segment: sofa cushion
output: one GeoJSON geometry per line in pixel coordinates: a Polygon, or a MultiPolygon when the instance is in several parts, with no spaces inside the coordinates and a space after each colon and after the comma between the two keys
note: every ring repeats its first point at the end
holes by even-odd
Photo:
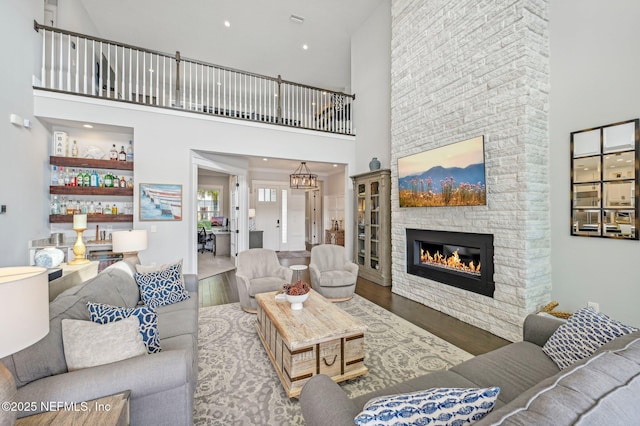
{"type": "Polygon", "coordinates": [[[541,382],[524,393],[510,404],[488,415],[481,423],[503,425],[543,424],[564,425],[636,424],[638,416],[637,396],[640,391],[640,339],[635,339],[622,348],[614,351],[605,351],[591,357],[583,363],[578,363],[541,382]]]}
{"type": "Polygon", "coordinates": [[[335,270],[331,271],[326,271],[321,274],[319,285],[323,287],[335,287],[352,286],[356,284],[357,276],[347,271],[339,270],[335,270]]]}
{"type": "Polygon", "coordinates": [[[446,425],[471,423],[480,419],[492,410],[500,390],[497,386],[485,389],[471,388],[434,388],[411,393],[387,396],[376,398],[368,402],[363,410],[354,420],[357,425],[377,425],[417,424],[446,425]]]}
{"type": "Polygon", "coordinates": [[[479,387],[499,386],[501,390],[498,399],[504,403],[508,403],[533,386],[545,379],[558,373],[559,369],[551,359],[543,353],[540,347],[530,342],[516,342],[482,355],[477,356],[450,369],[473,382],[479,387]]]}
{"type": "Polygon", "coordinates": [[[6,367],[13,373],[17,386],[21,387],[37,379],[66,372],[67,370],[63,347],[61,321],[67,318],[85,320],[89,320],[89,314],[86,308],[86,302],[93,301],[124,306],[135,306],[139,299],[139,292],[133,278],[125,272],[116,268],[107,268],[95,277],[67,290],[59,295],[49,305],[50,328],[49,332],[43,339],[15,354],[2,360],[6,367]]]}
{"type": "Polygon", "coordinates": [[[158,318],[155,311],[146,306],[141,306],[134,308],[125,308],[102,304],[88,302],[87,306],[90,316],[91,321],[101,324],[105,324],[122,320],[129,317],[133,316],[137,318],[139,323],[139,330],[148,353],[155,353],[161,350],[159,339],[158,324],[158,318]]]}
{"type": "Polygon", "coordinates": [[[144,303],[152,309],[154,309],[159,306],[169,305],[175,303],[188,299],[189,295],[185,288],[182,273],[182,264],[179,262],[159,271],[146,273],[135,273],[135,280],[140,289],[141,297],[144,303]]]}
{"type": "Polygon", "coordinates": [[[612,319],[603,313],[597,312],[592,308],[588,307],[579,310],[569,317],[568,321],[557,329],[541,349],[562,369],[566,368],[575,362],[591,355],[601,346],[617,337],[637,331],[636,328],[627,326],[618,321],[612,319]]]}
{"type": "Polygon", "coordinates": [[[134,317],[130,317],[124,320],[102,325],[89,321],[66,319],[62,320],[62,329],[64,352],[68,370],[71,371],[114,362],[148,353],[140,335],[138,319],[134,317]]]}

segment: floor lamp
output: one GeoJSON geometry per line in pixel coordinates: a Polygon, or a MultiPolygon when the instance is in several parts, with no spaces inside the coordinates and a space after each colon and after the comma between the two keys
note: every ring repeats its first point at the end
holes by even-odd
{"type": "Polygon", "coordinates": [[[147,248],[148,246],[147,230],[130,230],[128,231],[118,231],[112,233],[112,251],[115,253],[123,253],[123,261],[133,265],[139,264],[138,252],[147,248]]]}
{"type": "MultiPolygon", "coordinates": [[[[49,294],[47,269],[40,267],[5,267],[0,269],[0,325],[0,359],[13,354],[37,342],[49,333],[49,294]]],[[[0,402],[13,402],[17,392],[15,381],[11,372],[0,361],[0,402]]],[[[17,411],[0,410],[0,426],[16,424],[17,411]]]]}

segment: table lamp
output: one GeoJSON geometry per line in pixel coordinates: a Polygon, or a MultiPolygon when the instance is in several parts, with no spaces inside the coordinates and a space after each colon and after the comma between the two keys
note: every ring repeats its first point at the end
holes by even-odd
{"type": "MultiPolygon", "coordinates": [[[[49,333],[49,294],[47,268],[39,267],[5,267],[0,269],[0,359],[13,354],[37,342],[49,333]]],[[[11,372],[0,361],[0,402],[13,402],[17,391],[15,381],[11,372]]],[[[0,425],[14,425],[17,415],[17,411],[0,410],[0,425]]]]}
{"type": "Polygon", "coordinates": [[[123,253],[123,261],[124,261],[132,265],[139,264],[138,251],[145,250],[148,246],[147,230],[129,230],[127,231],[117,231],[112,233],[112,251],[115,253],[123,253]]]}

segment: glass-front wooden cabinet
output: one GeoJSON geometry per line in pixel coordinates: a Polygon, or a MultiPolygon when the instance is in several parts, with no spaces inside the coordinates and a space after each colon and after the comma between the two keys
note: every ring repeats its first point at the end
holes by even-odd
{"type": "Polygon", "coordinates": [[[640,137],[639,120],[635,119],[571,133],[572,219],[571,235],[603,237],[638,240],[638,175],[639,165],[638,146],[640,137]]]}
{"type": "Polygon", "coordinates": [[[391,286],[391,280],[390,218],[390,170],[384,169],[353,176],[355,196],[355,209],[354,262],[359,265],[359,275],[364,278],[383,286],[391,286]]]}

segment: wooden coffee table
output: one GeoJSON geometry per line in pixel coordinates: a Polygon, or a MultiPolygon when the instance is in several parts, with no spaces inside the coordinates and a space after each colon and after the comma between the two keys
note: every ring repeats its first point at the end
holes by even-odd
{"type": "Polygon", "coordinates": [[[342,310],[311,289],[310,297],[304,303],[304,309],[294,311],[286,300],[276,300],[277,291],[255,295],[258,304],[256,329],[260,338],[273,364],[283,386],[289,397],[298,397],[303,386],[310,378],[317,374],[324,374],[330,377],[337,383],[366,374],[368,370],[364,364],[364,334],[367,329],[366,325],[342,310]]]}

